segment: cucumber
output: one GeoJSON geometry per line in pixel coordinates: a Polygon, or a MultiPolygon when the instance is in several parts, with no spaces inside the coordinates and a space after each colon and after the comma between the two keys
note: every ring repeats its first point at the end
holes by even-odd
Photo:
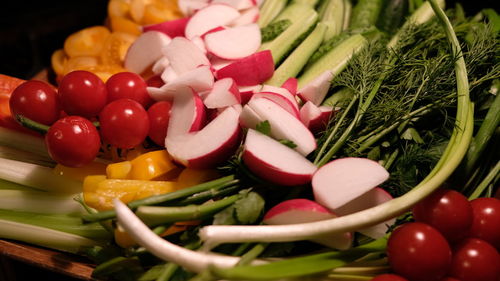
{"type": "Polygon", "coordinates": [[[286,59],[273,74],[272,78],[265,82],[265,84],[276,86],[281,86],[288,78],[297,76],[307,62],[309,58],[312,54],[319,46],[323,40],[324,35],[327,30],[327,26],[322,23],[318,23],[314,29],[307,37],[286,59]]]}
{"type": "Polygon", "coordinates": [[[386,4],[382,11],[377,23],[377,27],[381,30],[389,34],[394,34],[399,28],[403,24],[404,20],[407,15],[408,11],[408,0],[387,0],[386,4]]]}
{"type": "Polygon", "coordinates": [[[341,33],[343,30],[345,11],[345,0],[326,0],[323,4],[319,11],[320,21],[327,25],[328,29],[325,35],[324,41],[327,41],[337,35],[341,33]]]}
{"type": "MultiPolygon", "coordinates": [[[[297,14],[295,18],[291,19],[292,25],[290,26],[272,41],[262,44],[259,50],[270,50],[272,54],[275,65],[276,66],[297,46],[308,32],[310,32],[317,22],[318,15],[314,9],[306,5],[300,4],[293,4],[290,6],[301,6],[301,13],[297,14]]],[[[281,16],[277,18],[277,20],[288,19],[288,17],[281,16]]]]}
{"type": "Polygon", "coordinates": [[[292,4],[293,3],[305,4],[313,8],[318,4],[319,0],[292,0],[292,4]]]}
{"type": "Polygon", "coordinates": [[[257,20],[258,26],[262,28],[267,26],[270,23],[284,10],[288,3],[288,0],[265,0],[260,10],[259,17],[258,22],[257,20]]]}
{"type": "Polygon", "coordinates": [[[359,0],[357,4],[355,5],[353,9],[350,23],[349,28],[353,29],[357,29],[369,27],[376,24],[383,6],[383,0],[359,0]]]}
{"type": "Polygon", "coordinates": [[[362,49],[369,42],[360,34],[355,34],[344,40],[334,48],[324,55],[313,64],[305,70],[303,74],[298,77],[298,89],[300,89],[308,83],[329,69],[334,76],[343,70],[352,56],[362,49]]]}
{"type": "Polygon", "coordinates": [[[292,24],[290,20],[286,19],[284,19],[272,23],[263,28],[261,28],[261,41],[262,43],[270,41],[274,39],[278,36],[292,24]]]}

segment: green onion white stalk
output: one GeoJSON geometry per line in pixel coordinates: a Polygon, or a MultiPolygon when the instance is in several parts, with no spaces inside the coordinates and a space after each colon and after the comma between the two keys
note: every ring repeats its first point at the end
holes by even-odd
{"type": "Polygon", "coordinates": [[[18,190],[6,190],[0,189],[0,209],[6,209],[14,211],[22,211],[39,213],[44,214],[74,214],[83,213],[83,209],[81,205],[74,200],[74,195],[62,194],[58,194],[40,191],[18,190]]]}
{"type": "Polygon", "coordinates": [[[47,159],[51,159],[47,151],[43,137],[38,137],[31,135],[0,127],[0,145],[10,147],[35,154],[46,158],[47,159]]]}

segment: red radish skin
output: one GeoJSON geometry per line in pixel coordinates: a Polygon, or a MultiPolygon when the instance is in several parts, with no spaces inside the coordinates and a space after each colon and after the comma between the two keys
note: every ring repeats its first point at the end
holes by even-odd
{"type": "Polygon", "coordinates": [[[128,70],[140,74],[147,70],[159,59],[163,56],[162,50],[171,42],[171,38],[163,33],[156,31],[149,31],[141,34],[132,44],[127,51],[124,61],[124,67],[128,70]]]}
{"type": "Polygon", "coordinates": [[[237,60],[230,64],[216,71],[216,77],[219,79],[230,77],[234,79],[239,86],[252,86],[260,84],[272,77],[274,70],[274,64],[271,53],[268,49],[264,51],[261,51],[239,60],[237,60]]]}
{"type": "Polygon", "coordinates": [[[297,94],[298,82],[297,78],[292,77],[288,79],[281,85],[282,86],[280,87],[285,89],[293,95],[295,96],[297,94]]]}
{"type": "Polygon", "coordinates": [[[189,22],[189,17],[185,17],[183,18],[177,19],[163,22],[156,24],[146,25],[142,27],[143,32],[154,31],[162,32],[171,38],[180,37],[184,37],[186,33],[184,33],[188,20],[189,22]]]}
{"type": "Polygon", "coordinates": [[[302,100],[306,101],[310,101],[318,106],[322,103],[329,89],[330,85],[333,75],[330,71],[326,71],[300,89],[298,95],[302,100]]]}
{"type": "Polygon", "coordinates": [[[380,164],[375,161],[365,158],[348,157],[334,160],[320,167],[313,177],[312,182],[313,191],[315,199],[318,203],[332,210],[342,207],[347,203],[375,187],[378,186],[389,178],[389,173],[380,164]]]}
{"type": "Polygon", "coordinates": [[[328,123],[334,114],[333,108],[328,106],[316,106],[313,102],[308,101],[300,108],[300,119],[312,132],[316,134],[324,130],[328,124],[328,123]]]}
{"type": "Polygon", "coordinates": [[[247,104],[254,94],[259,92],[262,87],[262,85],[257,85],[253,86],[249,86],[239,87],[240,94],[241,98],[241,104],[243,105],[247,104]]]}
{"type": "Polygon", "coordinates": [[[165,83],[163,81],[161,77],[161,75],[156,75],[149,77],[146,81],[147,87],[154,87],[158,88],[162,87],[165,83]]]}
{"type": "Polygon", "coordinates": [[[183,37],[177,37],[172,39],[171,43],[166,46],[163,51],[170,63],[170,65],[176,73],[177,75],[181,75],[203,65],[210,65],[209,61],[205,54],[192,41],[187,39],[183,37]]]}
{"type": "Polygon", "coordinates": [[[206,35],[220,31],[222,31],[226,29],[227,28],[223,26],[220,26],[213,28],[206,32],[199,37],[204,40],[205,40],[206,35]]]}
{"type": "MultiPolygon", "coordinates": [[[[319,204],[311,200],[299,198],[300,199],[293,199],[284,201],[273,207],[265,214],[263,221],[265,224],[274,225],[279,225],[312,222],[335,218],[335,214],[319,204]]],[[[323,235],[319,238],[312,239],[310,240],[327,246],[333,248],[344,250],[351,247],[353,239],[352,233],[348,232],[344,233],[340,233],[323,235]]]]}
{"type": "Polygon", "coordinates": [[[256,52],[261,44],[261,34],[259,26],[256,24],[249,24],[236,27],[224,29],[219,31],[210,32],[204,36],[205,44],[208,52],[220,58],[232,60],[244,58],[256,52]]]}
{"type": "Polygon", "coordinates": [[[299,119],[300,118],[300,114],[298,109],[288,99],[281,95],[276,93],[270,92],[261,92],[253,95],[252,98],[265,98],[274,102],[280,106],[292,115],[299,119]]]}
{"type": "Polygon", "coordinates": [[[238,10],[228,5],[222,4],[211,4],[195,12],[189,21],[186,26],[185,35],[188,39],[192,38],[196,36],[200,36],[210,30],[219,26],[223,26],[229,23],[240,16],[238,10]]]}
{"type": "MultiPolygon", "coordinates": [[[[239,111],[232,107],[228,107],[200,131],[192,133],[187,133],[175,136],[170,136],[169,131],[165,142],[165,146],[174,160],[183,165],[190,168],[212,168],[226,160],[234,154],[235,150],[239,147],[241,138],[241,129],[238,122],[239,111]]],[[[182,116],[175,116],[178,118],[182,118],[182,116]]],[[[170,117],[173,118],[174,114],[170,117]]]]}
{"type": "MultiPolygon", "coordinates": [[[[347,215],[370,208],[384,203],[393,199],[393,198],[388,192],[381,188],[377,187],[348,202],[341,207],[333,211],[339,215],[347,215]]],[[[386,233],[389,227],[395,224],[395,218],[394,218],[376,225],[364,228],[357,231],[371,238],[376,239],[383,237],[386,233]]]]}
{"type": "Polygon", "coordinates": [[[303,155],[307,155],[316,148],[316,140],[311,132],[305,127],[301,121],[273,101],[263,98],[252,98],[243,108],[240,118],[242,124],[250,125],[249,128],[254,128],[259,122],[267,121],[270,123],[271,131],[271,136],[276,139],[282,140],[282,139],[291,141],[296,145],[295,150],[303,155]]]}
{"type": "Polygon", "coordinates": [[[285,88],[281,87],[277,87],[269,85],[266,85],[264,84],[261,90],[261,92],[272,92],[281,95],[289,100],[298,111],[299,109],[299,105],[297,100],[296,97],[285,88]]]}
{"type": "Polygon", "coordinates": [[[210,92],[205,96],[204,103],[206,107],[211,109],[216,108],[222,108],[233,105],[241,103],[241,98],[240,93],[236,84],[233,79],[229,78],[225,78],[215,82],[214,86],[210,92]]]}
{"type": "Polygon", "coordinates": [[[246,166],[254,173],[260,177],[272,183],[285,186],[289,186],[305,184],[310,182],[313,174],[318,168],[306,158],[299,153],[275,140],[252,129],[249,129],[244,144],[242,159],[246,166]]]}

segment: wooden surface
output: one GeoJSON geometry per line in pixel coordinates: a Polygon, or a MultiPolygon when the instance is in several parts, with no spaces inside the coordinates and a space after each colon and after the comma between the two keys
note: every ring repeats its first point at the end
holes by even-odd
{"type": "Polygon", "coordinates": [[[93,266],[89,261],[81,257],[60,252],[42,248],[36,247],[22,243],[0,240],[0,256],[3,258],[7,258],[19,261],[26,264],[39,267],[45,270],[55,272],[75,279],[86,280],[96,280],[91,277],[93,266]]]}

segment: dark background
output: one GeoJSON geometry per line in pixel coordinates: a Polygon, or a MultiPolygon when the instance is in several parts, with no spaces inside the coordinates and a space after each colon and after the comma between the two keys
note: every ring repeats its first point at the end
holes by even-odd
{"type": "MultiPolygon", "coordinates": [[[[103,24],[106,16],[106,7],[109,0],[52,0],[44,1],[2,0],[0,19],[0,73],[26,79],[31,77],[50,64],[50,56],[57,49],[62,48],[65,38],[72,33],[89,26],[103,24]]],[[[468,15],[472,15],[484,7],[494,7],[494,3],[498,4],[498,0],[462,0],[460,1],[468,12],[468,15]]],[[[455,1],[448,1],[448,7],[452,6],[455,1]]]]}

